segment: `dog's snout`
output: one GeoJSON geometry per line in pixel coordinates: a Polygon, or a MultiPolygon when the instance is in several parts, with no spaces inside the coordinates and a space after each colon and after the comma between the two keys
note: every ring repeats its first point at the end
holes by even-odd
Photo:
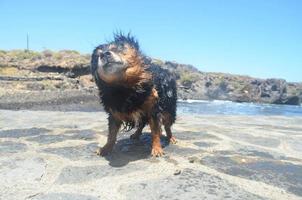
{"type": "Polygon", "coordinates": [[[99,52],[99,56],[102,60],[105,56],[105,58],[109,58],[111,56],[111,52],[107,51],[103,52],[99,52]]]}

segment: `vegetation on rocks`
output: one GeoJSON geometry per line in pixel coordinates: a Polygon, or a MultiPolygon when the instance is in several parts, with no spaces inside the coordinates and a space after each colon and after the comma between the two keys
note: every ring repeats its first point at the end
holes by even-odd
{"type": "Polygon", "coordinates": [[[90,54],[83,55],[76,51],[72,50],[62,50],[57,52],[49,50],[45,50],[41,52],[21,50],[13,50],[9,51],[0,51],[0,66],[13,66],[21,68],[30,69],[36,68],[42,66],[55,66],[65,68],[81,67],[85,67],[89,66],[90,60],[90,54]]]}
{"type": "MultiPolygon", "coordinates": [[[[45,50],[41,52],[18,50],[4,51],[0,49],[0,84],[2,87],[0,93],[3,94],[4,90],[26,90],[30,91],[49,90],[63,90],[74,89],[78,90],[85,89],[94,90],[95,88],[89,69],[90,65],[90,54],[82,54],[73,50],[65,50],[57,51],[45,50]]],[[[251,102],[270,103],[300,105],[302,98],[302,83],[289,83],[282,79],[260,79],[247,76],[235,75],[223,73],[218,73],[202,72],[191,65],[180,64],[175,62],[163,61],[159,59],[147,58],[146,62],[158,65],[171,71],[175,76],[177,80],[179,98],[184,99],[198,99],[209,100],[213,99],[224,100],[228,100],[240,102],[251,102]]]]}

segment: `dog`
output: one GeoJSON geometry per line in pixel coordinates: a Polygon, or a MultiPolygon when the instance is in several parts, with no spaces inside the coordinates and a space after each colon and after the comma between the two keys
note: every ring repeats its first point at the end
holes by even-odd
{"type": "Polygon", "coordinates": [[[161,126],[164,126],[168,141],[172,143],[176,143],[176,138],[172,135],[171,128],[176,119],[176,109],[177,93],[175,77],[169,71],[149,62],[147,58],[140,49],[138,41],[130,34],[116,33],[113,41],[100,45],[95,48],[91,57],[91,71],[99,91],[101,103],[108,114],[108,120],[109,132],[107,142],[103,147],[98,149],[97,154],[103,156],[109,154],[113,149],[116,140],[117,134],[123,124],[125,130],[129,131],[135,127],[138,127],[134,134],[129,137],[132,139],[139,139],[145,125],[149,124],[151,130],[152,140],[152,146],[151,155],[157,157],[162,156],[164,153],[160,142],[161,130],[161,126]]]}

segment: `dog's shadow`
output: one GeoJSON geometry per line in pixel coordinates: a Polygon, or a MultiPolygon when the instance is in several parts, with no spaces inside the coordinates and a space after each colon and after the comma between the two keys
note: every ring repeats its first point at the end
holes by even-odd
{"type": "MultiPolygon", "coordinates": [[[[130,139],[129,137],[120,139],[119,138],[111,154],[105,157],[109,162],[109,165],[113,167],[122,167],[126,165],[131,162],[138,160],[149,158],[151,157],[151,141],[152,141],[150,133],[145,133],[141,135],[139,140],[130,139]]],[[[166,137],[162,135],[161,140],[161,144],[163,148],[167,146],[169,143],[166,137]]]]}

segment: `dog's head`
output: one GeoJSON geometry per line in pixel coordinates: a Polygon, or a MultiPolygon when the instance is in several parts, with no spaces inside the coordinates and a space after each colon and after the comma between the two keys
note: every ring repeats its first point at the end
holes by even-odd
{"type": "Polygon", "coordinates": [[[109,84],[123,84],[131,82],[135,82],[142,75],[144,71],[143,66],[142,55],[139,49],[139,45],[137,41],[134,37],[129,34],[125,35],[120,33],[114,35],[114,40],[106,44],[99,45],[93,52],[92,57],[91,64],[92,72],[96,73],[95,76],[97,76],[105,82],[109,84]]]}

